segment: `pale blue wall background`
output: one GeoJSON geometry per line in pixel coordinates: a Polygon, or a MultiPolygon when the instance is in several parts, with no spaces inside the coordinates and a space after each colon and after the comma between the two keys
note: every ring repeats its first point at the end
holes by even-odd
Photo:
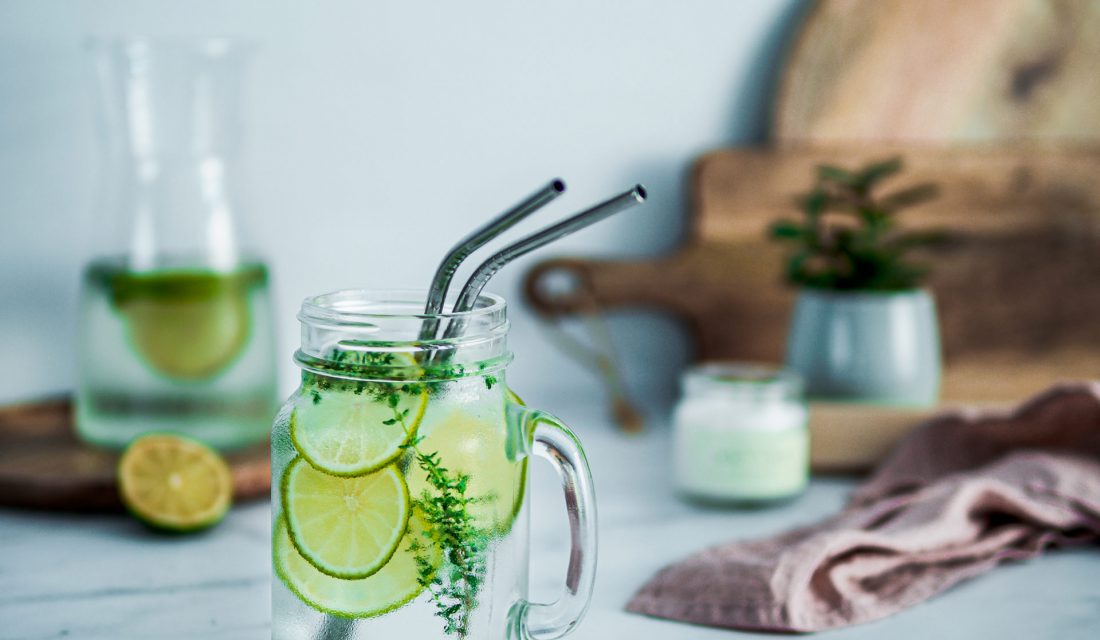
{"type": "MultiPolygon", "coordinates": [[[[273,264],[278,304],[283,385],[290,391],[296,375],[288,359],[297,342],[296,306],[308,294],[344,287],[425,287],[440,254],[461,234],[553,175],[568,179],[570,193],[522,229],[568,213],[640,181],[651,189],[649,204],[541,252],[535,259],[561,254],[644,257],[672,249],[680,237],[685,201],[683,178],[692,158],[711,148],[761,141],[766,129],[766,107],[784,43],[803,6],[799,0],[667,0],[523,2],[310,1],[0,1],[0,381],[0,402],[72,388],[77,273],[93,249],[89,241],[97,155],[91,66],[79,43],[89,35],[218,34],[250,36],[262,44],[251,66],[246,108],[251,241],[273,264]]],[[[678,370],[687,358],[688,339],[671,321],[645,314],[617,314],[612,324],[630,379],[639,393],[671,399],[678,370]]],[[[594,393],[593,378],[546,343],[534,318],[517,303],[513,308],[513,346],[517,354],[510,383],[534,401],[554,390],[594,393]]],[[[490,286],[514,301],[528,260],[512,266],[490,286]]]]}

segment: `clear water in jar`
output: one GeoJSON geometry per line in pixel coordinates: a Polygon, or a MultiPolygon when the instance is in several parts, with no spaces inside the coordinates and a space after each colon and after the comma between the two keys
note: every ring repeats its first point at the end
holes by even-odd
{"type": "Polygon", "coordinates": [[[514,398],[497,376],[476,375],[437,383],[358,380],[304,373],[303,384],[277,416],[273,433],[273,638],[277,640],[451,638],[509,638],[510,607],[522,598],[527,581],[526,445],[518,426],[508,424],[506,404],[514,398]]]}

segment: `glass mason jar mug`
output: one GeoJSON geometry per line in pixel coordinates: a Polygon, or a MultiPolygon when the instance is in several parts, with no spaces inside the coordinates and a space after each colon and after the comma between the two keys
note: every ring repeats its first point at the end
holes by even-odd
{"type": "Polygon", "coordinates": [[[273,551],[273,638],[281,640],[436,638],[557,638],[569,632],[586,612],[594,576],[596,552],[595,505],[589,469],[580,445],[568,428],[550,414],[529,408],[506,386],[504,372],[512,356],[505,345],[508,325],[504,300],[484,294],[471,312],[422,316],[424,294],[404,292],[342,291],[307,299],[301,308],[302,344],[295,358],[302,370],[302,383],[277,416],[272,435],[273,551]],[[527,464],[532,453],[549,461],[561,475],[573,544],[563,593],[554,604],[527,603],[529,498],[527,464]],[[444,339],[419,340],[425,328],[449,327],[444,339]]]}

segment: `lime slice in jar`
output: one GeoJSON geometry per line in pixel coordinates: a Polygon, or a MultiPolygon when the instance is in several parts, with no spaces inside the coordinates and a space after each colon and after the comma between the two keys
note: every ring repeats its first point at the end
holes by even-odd
{"type": "MultiPolygon", "coordinates": [[[[467,507],[475,526],[483,530],[503,534],[509,531],[522,503],[526,478],[526,458],[517,456],[514,446],[509,446],[508,437],[502,420],[483,421],[461,410],[457,410],[427,429],[416,449],[425,454],[437,453],[441,466],[453,474],[467,476],[465,496],[474,500],[467,507]]],[[[437,497],[437,491],[426,474],[414,461],[406,472],[408,487],[413,500],[421,500],[424,496],[437,497]]]]}
{"type": "Polygon", "coordinates": [[[427,529],[420,515],[415,512],[408,522],[408,529],[389,561],[375,573],[367,578],[348,580],[337,578],[320,571],[300,554],[292,540],[286,518],[281,515],[275,524],[273,542],[273,561],[275,572],[290,591],[311,607],[326,614],[350,618],[361,618],[379,616],[399,608],[416,598],[424,589],[442,562],[442,555],[438,547],[427,535],[427,529]]]}
{"type": "Polygon", "coordinates": [[[368,577],[381,569],[395,552],[407,528],[410,508],[408,489],[400,471],[392,465],[370,474],[352,478],[332,476],[317,470],[298,457],[288,465],[283,475],[281,485],[282,507],[293,544],[304,558],[323,573],[339,578],[352,579],[368,577]]]}
{"type": "Polygon", "coordinates": [[[329,390],[314,396],[304,395],[294,410],[290,420],[290,436],[298,453],[314,467],[332,475],[355,477],[382,468],[397,459],[403,451],[403,445],[415,435],[424,415],[428,402],[428,392],[424,390],[411,394],[400,390],[404,384],[373,382],[366,391],[355,393],[349,390],[329,390]],[[384,393],[391,386],[392,393],[384,393]]]}

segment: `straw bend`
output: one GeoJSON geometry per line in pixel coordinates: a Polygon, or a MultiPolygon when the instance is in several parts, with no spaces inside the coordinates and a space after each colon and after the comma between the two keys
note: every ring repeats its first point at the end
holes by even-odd
{"type": "MultiPolygon", "coordinates": [[[[430,285],[424,313],[429,316],[436,315],[441,312],[449,287],[455,273],[463,261],[479,248],[550,202],[563,193],[567,187],[561,179],[554,179],[527,198],[472,232],[453,246],[438,266],[430,285]]],[[[434,338],[438,325],[438,320],[427,320],[421,330],[421,340],[434,338]]]]}
{"type": "MultiPolygon", "coordinates": [[[[464,285],[454,307],[454,311],[459,312],[471,310],[488,281],[505,265],[515,259],[543,246],[637,204],[644,202],[647,196],[645,188],[640,184],[629,190],[591,208],[574,215],[560,222],[519,240],[501,250],[479,265],[464,285]]],[[[453,337],[462,330],[461,322],[452,322],[447,331],[447,337],[453,337]]]]}

